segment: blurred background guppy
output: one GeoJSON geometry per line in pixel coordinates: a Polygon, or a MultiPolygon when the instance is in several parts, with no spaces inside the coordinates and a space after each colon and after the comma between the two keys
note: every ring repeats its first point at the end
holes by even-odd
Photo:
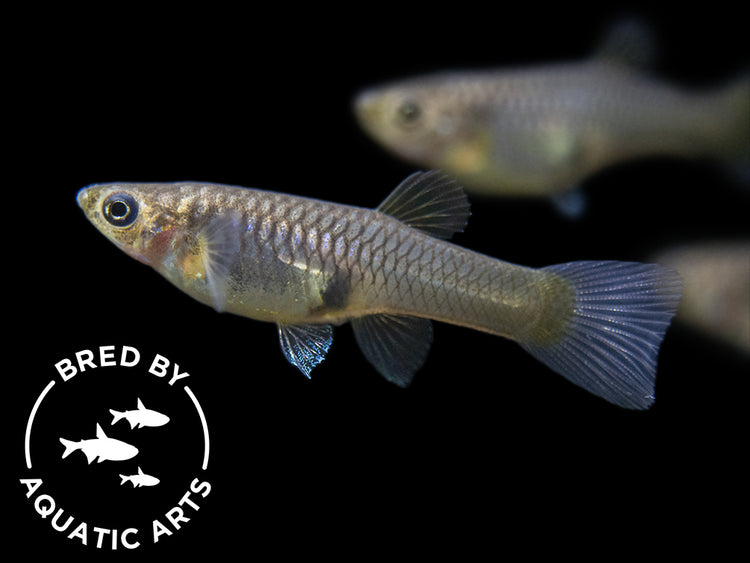
{"type": "Polygon", "coordinates": [[[441,169],[455,176],[469,192],[491,195],[549,198],[568,217],[582,214],[585,204],[580,185],[586,178],[611,165],[647,156],[700,157],[719,161],[747,181],[750,174],[750,74],[709,92],[689,92],[658,80],[637,69],[652,58],[651,38],[641,23],[626,19],[614,25],[597,53],[587,60],[516,69],[438,72],[363,90],[354,100],[354,111],[363,130],[393,154],[421,167],[441,169]]]}
{"type": "Polygon", "coordinates": [[[683,297],[675,319],[700,331],[711,338],[725,343],[750,358],[750,239],[736,239],[708,240],[691,243],[687,242],[664,249],[653,256],[654,260],[679,272],[683,279],[683,297]]]}

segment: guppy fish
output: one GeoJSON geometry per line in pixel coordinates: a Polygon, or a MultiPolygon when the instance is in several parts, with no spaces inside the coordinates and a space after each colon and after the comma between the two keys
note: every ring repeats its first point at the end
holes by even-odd
{"type": "Polygon", "coordinates": [[[750,75],[711,92],[688,92],[650,77],[627,62],[649,58],[646,35],[629,21],[616,26],[596,56],[586,60],[519,69],[438,72],[365,89],[354,99],[354,113],[364,131],[392,154],[421,167],[441,169],[456,177],[468,191],[485,195],[546,197],[568,216],[580,216],[586,205],[580,186],[584,179],[611,165],[647,156],[702,157],[717,159],[746,181],[750,172],[750,75]]]}
{"type": "Polygon", "coordinates": [[[108,411],[113,415],[112,425],[123,419],[127,421],[130,425],[131,429],[147,427],[159,427],[165,425],[170,421],[169,417],[161,413],[145,407],[142,401],[138,397],[137,402],[137,407],[135,410],[123,411],[118,411],[111,409],[108,411]]]}
{"type": "Polygon", "coordinates": [[[139,465],[138,470],[138,474],[130,475],[119,474],[121,481],[120,485],[124,485],[127,481],[131,482],[134,488],[148,486],[155,486],[159,484],[160,480],[153,476],[144,473],[139,465]]]}
{"type": "Polygon", "coordinates": [[[662,250],[654,257],[657,261],[679,272],[683,280],[683,295],[676,319],[702,332],[713,339],[724,342],[750,358],[750,239],[741,238],[728,240],[716,240],[686,243],[662,250]]]}
{"type": "Polygon", "coordinates": [[[154,269],[191,297],[218,310],[276,323],[284,356],[308,377],[312,368],[323,360],[332,342],[332,326],[350,321],[363,354],[384,377],[400,386],[406,386],[425,360],[432,340],[432,319],[512,338],[539,360],[582,387],[614,403],[629,408],[645,408],[652,404],[657,351],[681,296],[678,275],[657,265],[616,262],[574,262],[535,270],[511,264],[461,248],[444,240],[463,228],[470,212],[464,190],[450,177],[434,171],[410,175],[374,210],[265,191],[223,185],[194,183],[93,185],[80,190],[76,199],[90,221],[123,251],[154,269]]]}
{"type": "Polygon", "coordinates": [[[99,424],[96,425],[96,438],[90,439],[83,439],[76,442],[61,437],[59,440],[65,449],[62,455],[63,459],[67,457],[73,452],[80,450],[85,454],[88,463],[90,464],[95,460],[99,463],[106,460],[111,461],[122,461],[130,459],[136,456],[140,451],[134,446],[116,439],[108,437],[104,432],[99,424]]]}

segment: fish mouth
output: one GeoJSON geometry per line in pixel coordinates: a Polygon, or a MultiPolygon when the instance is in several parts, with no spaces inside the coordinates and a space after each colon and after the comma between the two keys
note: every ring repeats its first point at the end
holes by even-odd
{"type": "Polygon", "coordinates": [[[86,204],[88,199],[88,188],[82,188],[77,192],[76,199],[78,205],[81,209],[85,209],[86,204]]]}
{"type": "Polygon", "coordinates": [[[374,90],[366,90],[359,93],[354,99],[352,103],[353,113],[362,121],[367,122],[374,121],[379,108],[379,97],[374,90]]]}

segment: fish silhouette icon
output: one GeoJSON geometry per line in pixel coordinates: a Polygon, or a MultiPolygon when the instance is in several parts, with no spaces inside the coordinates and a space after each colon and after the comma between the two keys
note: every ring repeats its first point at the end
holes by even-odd
{"type": "Polygon", "coordinates": [[[86,439],[76,442],[62,438],[58,439],[65,446],[65,450],[62,455],[63,459],[67,457],[72,453],[79,450],[83,452],[86,457],[90,465],[95,459],[99,463],[106,460],[111,461],[121,461],[130,459],[136,456],[139,452],[136,447],[127,443],[107,436],[97,422],[96,433],[96,438],[92,439],[86,439]]]}
{"type": "Polygon", "coordinates": [[[128,475],[118,474],[122,480],[120,484],[123,485],[129,481],[132,483],[134,488],[146,486],[154,486],[159,484],[160,480],[153,476],[144,473],[139,465],[138,469],[138,473],[134,475],[128,475]]]}
{"type": "Polygon", "coordinates": [[[171,421],[169,417],[163,414],[145,407],[142,401],[138,398],[137,403],[137,409],[121,412],[111,409],[110,412],[113,416],[112,425],[113,425],[123,418],[130,423],[131,429],[145,427],[159,427],[164,425],[171,421]]]}

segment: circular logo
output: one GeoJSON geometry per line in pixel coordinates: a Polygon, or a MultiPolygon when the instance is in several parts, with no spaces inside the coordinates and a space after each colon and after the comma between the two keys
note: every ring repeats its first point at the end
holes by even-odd
{"type": "Polygon", "coordinates": [[[135,549],[164,540],[191,526],[212,487],[204,475],[209,464],[210,442],[207,421],[199,401],[189,386],[190,373],[165,356],[144,357],[138,349],[128,346],[102,346],[97,349],[80,350],[54,364],[57,376],[46,384],[30,411],[24,439],[24,451],[28,475],[19,480],[37,515],[65,540],[98,549],[135,549]]]}

